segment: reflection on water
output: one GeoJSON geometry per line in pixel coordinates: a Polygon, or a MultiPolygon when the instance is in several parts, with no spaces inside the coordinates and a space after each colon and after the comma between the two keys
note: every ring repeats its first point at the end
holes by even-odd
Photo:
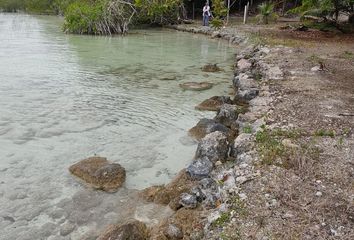
{"type": "Polygon", "coordinates": [[[137,31],[127,37],[100,37],[65,35],[60,30],[61,19],[53,17],[4,14],[0,14],[0,193],[0,239],[77,239],[91,231],[98,231],[105,225],[133,217],[152,222],[169,213],[164,207],[141,203],[136,196],[136,190],[155,184],[164,184],[190,161],[195,151],[195,146],[185,133],[201,118],[211,113],[196,112],[193,107],[206,98],[214,95],[227,94],[227,81],[233,73],[229,65],[233,50],[223,43],[209,40],[201,36],[165,30],[137,31]],[[126,187],[114,194],[108,194],[88,189],[76,182],[69,174],[67,168],[76,161],[97,154],[123,165],[127,171],[126,187]],[[188,81],[210,81],[216,84],[211,90],[202,92],[184,91],[178,87],[179,83],[188,81]],[[209,62],[218,64],[225,72],[202,74],[200,67],[209,62]]]}

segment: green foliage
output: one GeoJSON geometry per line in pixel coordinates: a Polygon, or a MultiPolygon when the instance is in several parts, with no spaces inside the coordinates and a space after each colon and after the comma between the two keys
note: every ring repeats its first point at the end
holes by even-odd
{"type": "Polygon", "coordinates": [[[179,18],[179,12],[182,7],[183,9],[183,0],[135,0],[134,4],[138,11],[137,20],[138,22],[147,23],[154,23],[161,24],[176,23],[179,18]]]}
{"type": "Polygon", "coordinates": [[[324,137],[329,137],[334,138],[335,136],[335,132],[334,130],[318,129],[320,130],[316,130],[314,133],[315,136],[324,137]]]}
{"type": "Polygon", "coordinates": [[[213,3],[212,8],[213,6],[213,18],[212,18],[210,23],[213,28],[219,29],[224,25],[224,21],[223,19],[227,14],[227,9],[225,6],[225,2],[222,0],[215,0],[211,3],[213,3]]]}
{"type": "Polygon", "coordinates": [[[69,5],[66,11],[65,19],[64,30],[68,32],[80,34],[98,34],[97,29],[95,23],[101,20],[103,11],[104,3],[103,1],[99,1],[92,4],[87,1],[78,1],[69,5]]]}
{"type": "Polygon", "coordinates": [[[222,18],[226,16],[227,14],[227,8],[226,8],[224,0],[215,0],[211,3],[213,3],[212,8],[213,6],[213,11],[212,11],[214,16],[217,17],[222,18]]]}
{"type": "Polygon", "coordinates": [[[0,0],[0,8],[2,11],[9,12],[24,11],[32,13],[41,14],[58,14],[62,13],[69,4],[75,0],[0,0]]]}
{"type": "Polygon", "coordinates": [[[268,24],[269,22],[269,20],[274,21],[276,21],[278,17],[278,16],[274,11],[274,4],[270,2],[264,2],[258,6],[259,11],[260,11],[258,15],[256,17],[261,23],[268,24]]]}
{"type": "Polygon", "coordinates": [[[252,133],[252,128],[248,123],[247,125],[243,127],[243,131],[244,133],[248,133],[248,134],[252,133]]]}
{"type": "Polygon", "coordinates": [[[38,13],[50,14],[54,13],[52,6],[53,6],[53,0],[26,0],[25,2],[26,10],[27,12],[38,13]]]}
{"type": "Polygon", "coordinates": [[[15,12],[19,10],[24,10],[25,6],[25,5],[23,0],[0,0],[0,10],[7,12],[15,12]]]}
{"type": "Polygon", "coordinates": [[[291,13],[299,13],[303,16],[310,16],[322,18],[322,19],[337,22],[338,18],[340,12],[346,13],[353,16],[354,10],[354,0],[302,0],[302,4],[298,7],[289,11],[291,13]]]}
{"type": "Polygon", "coordinates": [[[210,23],[212,27],[216,29],[220,29],[223,25],[224,21],[218,17],[215,17],[211,19],[210,23]]]}
{"type": "Polygon", "coordinates": [[[123,34],[127,32],[130,23],[135,12],[135,8],[128,2],[117,0],[98,0],[94,1],[84,0],[80,0],[70,4],[65,11],[65,19],[64,30],[65,32],[81,34],[110,34],[119,33],[123,34]]]}
{"type": "Polygon", "coordinates": [[[262,158],[262,163],[268,165],[274,164],[277,159],[278,158],[284,155],[285,149],[284,145],[281,143],[281,139],[277,135],[273,133],[268,129],[264,126],[262,126],[262,130],[256,133],[256,142],[258,146],[258,150],[262,158]]]}
{"type": "Polygon", "coordinates": [[[231,214],[229,213],[231,212],[225,212],[221,214],[219,218],[215,220],[212,224],[214,226],[222,226],[226,223],[230,221],[231,214]]]}

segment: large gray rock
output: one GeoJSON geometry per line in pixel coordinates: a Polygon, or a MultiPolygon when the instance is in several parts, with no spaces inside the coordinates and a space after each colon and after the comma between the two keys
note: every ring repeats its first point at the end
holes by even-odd
{"type": "Polygon", "coordinates": [[[236,123],[238,116],[237,108],[235,105],[227,104],[223,104],[214,119],[229,128],[233,129],[235,128],[237,124],[236,123]]]}
{"type": "Polygon", "coordinates": [[[196,153],[196,158],[202,158],[202,159],[206,158],[213,163],[217,161],[225,161],[228,155],[228,150],[229,150],[227,137],[224,133],[217,131],[211,133],[207,135],[199,142],[196,153]]]}
{"type": "Polygon", "coordinates": [[[123,185],[125,181],[126,175],[125,169],[121,165],[116,163],[112,163],[108,162],[106,158],[100,157],[90,157],[70,166],[69,170],[72,174],[91,186],[97,189],[104,190],[104,191],[113,192],[123,185]]]}
{"type": "Polygon", "coordinates": [[[235,157],[237,157],[237,155],[250,151],[252,148],[253,147],[252,134],[242,133],[235,139],[234,144],[232,150],[232,155],[235,157]]]}
{"type": "Polygon", "coordinates": [[[97,239],[98,240],[144,240],[148,239],[148,230],[145,224],[139,221],[135,220],[122,225],[112,225],[107,228],[97,239]]]}
{"type": "Polygon", "coordinates": [[[186,208],[190,208],[192,209],[197,207],[197,200],[196,196],[188,193],[182,193],[180,197],[180,201],[179,202],[182,206],[186,208]]]}
{"type": "Polygon", "coordinates": [[[245,72],[251,70],[252,64],[249,60],[243,58],[241,59],[237,62],[237,68],[238,72],[245,72]]]}
{"type": "Polygon", "coordinates": [[[236,94],[235,98],[240,101],[245,102],[249,101],[253,99],[258,96],[259,92],[259,89],[255,88],[249,88],[251,89],[243,90],[238,90],[236,94]]]}
{"type": "Polygon", "coordinates": [[[208,177],[213,168],[213,163],[206,158],[197,158],[199,159],[195,159],[187,168],[186,171],[192,179],[200,179],[208,177]]]}
{"type": "Polygon", "coordinates": [[[259,94],[259,90],[257,81],[250,77],[247,73],[241,73],[235,77],[233,81],[233,85],[236,90],[236,99],[242,101],[249,101],[254,98],[259,94]]]}
{"type": "Polygon", "coordinates": [[[189,135],[194,138],[198,140],[202,139],[204,137],[208,134],[213,132],[218,131],[225,133],[226,135],[230,133],[230,129],[223,125],[219,123],[215,120],[203,118],[197,124],[197,125],[189,130],[189,135]]]}
{"type": "Polygon", "coordinates": [[[252,88],[257,88],[258,86],[258,85],[257,81],[252,78],[251,77],[251,76],[245,73],[241,73],[235,77],[233,81],[233,85],[235,89],[236,88],[240,90],[246,90],[252,88]]]}

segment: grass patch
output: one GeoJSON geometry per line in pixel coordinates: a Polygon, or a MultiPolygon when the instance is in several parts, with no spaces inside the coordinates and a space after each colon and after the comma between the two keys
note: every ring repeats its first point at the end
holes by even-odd
{"type": "Polygon", "coordinates": [[[318,64],[323,62],[325,60],[323,59],[318,56],[314,54],[311,55],[311,56],[307,58],[308,61],[313,64],[318,64]]]}
{"type": "Polygon", "coordinates": [[[274,36],[265,36],[258,32],[259,33],[252,33],[249,35],[250,39],[250,42],[256,45],[265,45],[274,46],[281,45],[291,47],[298,47],[302,45],[301,41],[293,39],[287,38],[281,38],[274,36]]]}
{"type": "Polygon", "coordinates": [[[320,130],[316,130],[313,135],[319,137],[329,137],[333,138],[337,135],[336,134],[334,130],[318,129],[320,130]]]}
{"type": "Polygon", "coordinates": [[[249,134],[253,133],[252,132],[252,128],[251,125],[247,124],[247,125],[243,127],[243,132],[249,134]]]}
{"type": "Polygon", "coordinates": [[[269,165],[274,164],[277,158],[282,157],[285,151],[285,148],[281,142],[281,139],[271,131],[268,129],[263,125],[261,131],[258,131],[256,135],[256,142],[258,146],[258,150],[262,159],[262,164],[269,165]]]}
{"type": "Polygon", "coordinates": [[[232,198],[231,199],[231,209],[235,211],[238,215],[238,216],[242,216],[244,217],[248,215],[248,212],[244,201],[241,200],[238,195],[237,195],[232,198]]]}
{"type": "Polygon", "coordinates": [[[351,60],[354,60],[354,53],[348,51],[344,51],[342,55],[339,57],[351,60]]]}
{"type": "Polygon", "coordinates": [[[230,212],[225,212],[221,214],[220,217],[213,222],[212,225],[218,227],[224,226],[226,222],[227,223],[230,222],[230,218],[231,216],[230,212]]]}
{"type": "Polygon", "coordinates": [[[277,129],[269,130],[263,125],[261,131],[257,132],[256,137],[257,149],[261,158],[261,164],[266,165],[274,165],[288,169],[293,169],[299,174],[304,174],[313,171],[313,165],[320,159],[320,149],[315,145],[316,136],[326,136],[335,137],[335,131],[324,130],[320,130],[313,133],[309,133],[303,130],[297,129],[289,130],[277,129]],[[299,145],[299,138],[300,138],[305,136],[311,139],[299,145]],[[287,144],[284,139],[292,140],[287,144]],[[292,143],[294,142],[298,143],[297,144],[292,143]]]}

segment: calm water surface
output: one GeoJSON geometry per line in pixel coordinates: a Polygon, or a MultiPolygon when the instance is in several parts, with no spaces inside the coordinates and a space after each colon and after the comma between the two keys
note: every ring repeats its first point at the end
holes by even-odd
{"type": "Polygon", "coordinates": [[[167,208],[139,202],[136,197],[136,190],[155,184],[164,184],[190,162],[197,146],[185,133],[200,119],[214,114],[194,111],[194,106],[203,100],[214,95],[227,95],[234,49],[223,42],[209,40],[202,36],[166,30],[133,31],[128,37],[100,37],[64,35],[60,28],[62,22],[60,18],[9,14],[0,14],[0,219],[1,239],[79,239],[83,236],[94,236],[105,224],[119,222],[128,218],[135,218],[152,223],[170,212],[167,208]],[[113,195],[87,189],[72,178],[67,170],[70,165],[95,154],[105,157],[124,166],[127,171],[127,180],[124,188],[113,195]],[[216,84],[213,88],[204,92],[182,91],[177,84],[188,81],[209,81],[216,84]],[[200,69],[205,63],[218,63],[225,71],[218,73],[204,74],[200,69]]]}

